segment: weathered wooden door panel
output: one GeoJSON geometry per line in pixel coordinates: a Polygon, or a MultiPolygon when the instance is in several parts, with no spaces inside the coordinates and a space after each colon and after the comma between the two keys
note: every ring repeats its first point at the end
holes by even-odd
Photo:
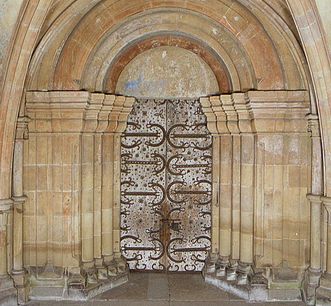
{"type": "Polygon", "coordinates": [[[121,159],[121,243],[122,253],[127,259],[131,269],[182,271],[201,271],[210,247],[211,213],[211,180],[212,158],[211,153],[212,139],[208,132],[204,115],[202,114],[199,101],[189,100],[138,100],[129,118],[128,127],[122,140],[121,159]]]}

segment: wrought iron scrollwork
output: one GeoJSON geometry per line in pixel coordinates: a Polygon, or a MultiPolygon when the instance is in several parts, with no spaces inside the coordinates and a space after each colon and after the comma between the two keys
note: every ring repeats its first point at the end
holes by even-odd
{"type": "Polygon", "coordinates": [[[121,157],[121,252],[127,258],[130,268],[138,270],[179,271],[201,271],[211,245],[210,237],[211,227],[211,206],[212,138],[207,129],[205,116],[203,115],[199,101],[195,100],[158,100],[145,99],[137,101],[132,112],[129,117],[127,128],[122,138],[121,157]]]}

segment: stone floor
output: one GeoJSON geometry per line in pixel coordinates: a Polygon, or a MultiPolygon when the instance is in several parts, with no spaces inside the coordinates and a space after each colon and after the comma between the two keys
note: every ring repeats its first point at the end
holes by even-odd
{"type": "MultiPolygon", "coordinates": [[[[67,305],[124,306],[194,306],[214,306],[218,305],[227,306],[231,306],[256,305],[260,306],[265,304],[261,303],[257,304],[248,303],[232,295],[205,283],[201,274],[178,274],[144,273],[131,273],[129,282],[123,286],[113,289],[98,296],[88,302],[32,302],[28,305],[39,306],[67,305]]],[[[276,303],[268,303],[269,306],[293,306],[304,305],[304,303],[276,303]]]]}

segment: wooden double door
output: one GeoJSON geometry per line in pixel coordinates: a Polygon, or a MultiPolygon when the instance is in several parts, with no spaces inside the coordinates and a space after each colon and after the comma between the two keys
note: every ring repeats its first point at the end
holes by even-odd
{"type": "Polygon", "coordinates": [[[207,129],[205,116],[202,112],[199,100],[167,100],[141,99],[136,101],[128,120],[127,128],[122,138],[121,151],[121,253],[127,259],[130,269],[141,270],[174,271],[201,271],[209,251],[211,243],[212,157],[212,138],[207,129]]]}

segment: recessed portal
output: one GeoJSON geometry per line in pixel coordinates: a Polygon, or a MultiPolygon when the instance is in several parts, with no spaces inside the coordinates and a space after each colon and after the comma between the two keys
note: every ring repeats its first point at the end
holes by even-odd
{"type": "Polygon", "coordinates": [[[121,153],[121,253],[127,259],[130,269],[139,270],[182,271],[201,271],[209,252],[211,244],[212,156],[212,138],[207,129],[206,120],[198,100],[165,100],[141,99],[136,101],[128,120],[127,128],[122,138],[121,153]]]}

